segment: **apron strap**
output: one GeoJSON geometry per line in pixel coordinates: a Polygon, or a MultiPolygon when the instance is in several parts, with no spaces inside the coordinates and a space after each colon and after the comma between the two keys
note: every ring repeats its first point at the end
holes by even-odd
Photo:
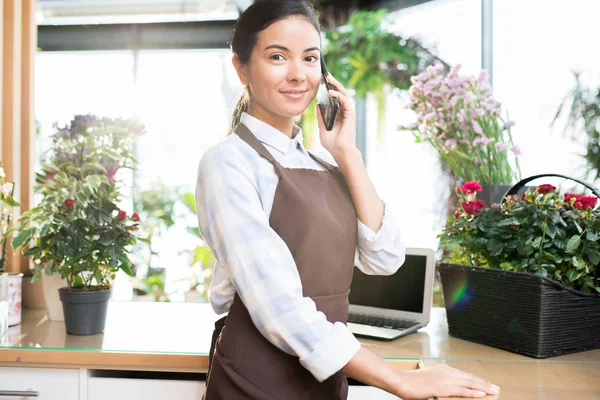
{"type": "Polygon", "coordinates": [[[255,150],[260,155],[275,165],[279,165],[279,164],[264,146],[244,124],[240,123],[236,126],[235,132],[238,136],[255,150]]]}
{"type": "Polygon", "coordinates": [[[323,160],[315,155],[311,152],[307,150],[308,154],[316,161],[320,164],[327,170],[331,172],[333,172],[337,170],[337,168],[331,164],[323,160]]]}

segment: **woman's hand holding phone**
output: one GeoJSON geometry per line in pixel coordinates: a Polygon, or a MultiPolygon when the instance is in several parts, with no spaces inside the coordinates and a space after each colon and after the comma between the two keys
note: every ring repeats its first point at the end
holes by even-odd
{"type": "Polygon", "coordinates": [[[330,153],[339,164],[341,158],[350,153],[356,150],[355,140],[356,120],[355,114],[348,94],[345,88],[330,74],[327,74],[327,80],[333,88],[328,94],[338,99],[339,105],[333,126],[331,130],[327,130],[323,118],[319,105],[316,106],[317,117],[321,143],[326,150],[330,153]]]}

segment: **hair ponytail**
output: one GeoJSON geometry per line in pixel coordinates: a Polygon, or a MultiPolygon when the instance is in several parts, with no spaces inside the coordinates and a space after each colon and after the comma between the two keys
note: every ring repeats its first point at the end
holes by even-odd
{"type": "Polygon", "coordinates": [[[241,117],[243,113],[248,111],[249,100],[248,89],[245,87],[244,91],[233,112],[228,133],[229,136],[234,133],[238,124],[240,123],[241,117]]]}

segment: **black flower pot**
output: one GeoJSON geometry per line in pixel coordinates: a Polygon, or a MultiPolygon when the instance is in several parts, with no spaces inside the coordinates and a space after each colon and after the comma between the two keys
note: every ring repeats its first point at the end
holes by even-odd
{"type": "Polygon", "coordinates": [[[600,348],[600,294],[591,294],[579,292],[553,280],[528,273],[446,264],[438,265],[443,288],[445,305],[450,335],[456,337],[536,358],[544,358],[593,349],[600,348]]]}
{"type": "Polygon", "coordinates": [[[59,296],[63,306],[66,330],[68,334],[81,335],[91,335],[103,332],[105,325],[109,300],[112,294],[112,289],[105,289],[93,291],[81,291],[71,290],[62,287],[59,291],[59,296]]]}

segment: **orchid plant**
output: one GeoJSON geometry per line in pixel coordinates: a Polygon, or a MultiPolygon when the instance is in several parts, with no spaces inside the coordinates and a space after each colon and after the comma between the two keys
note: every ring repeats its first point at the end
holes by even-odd
{"type": "Polygon", "coordinates": [[[453,172],[464,181],[477,181],[483,184],[511,184],[520,179],[520,170],[518,160],[520,149],[513,143],[511,128],[515,123],[502,117],[501,104],[492,96],[491,88],[487,82],[487,72],[483,69],[478,78],[459,76],[460,64],[446,74],[443,64],[427,67],[426,71],[411,78],[412,84],[409,90],[410,102],[407,107],[415,112],[417,117],[415,122],[399,129],[412,131],[417,142],[428,142],[434,147],[453,172]]]}

